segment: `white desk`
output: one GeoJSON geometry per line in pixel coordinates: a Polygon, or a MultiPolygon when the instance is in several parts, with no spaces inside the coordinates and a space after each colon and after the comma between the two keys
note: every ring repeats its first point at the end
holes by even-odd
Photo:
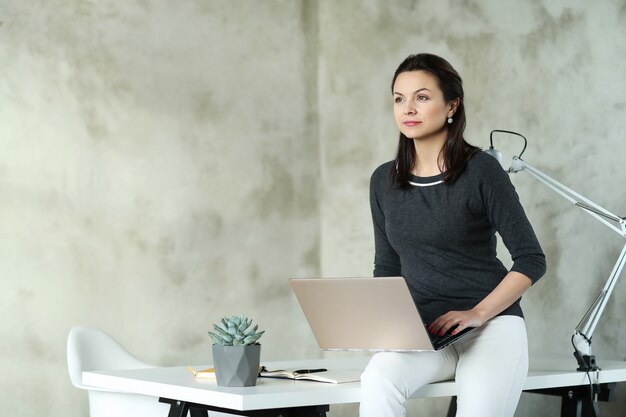
{"type": "MultiPolygon", "coordinates": [[[[167,367],[130,370],[83,372],[83,384],[96,388],[155,396],[171,404],[170,417],[186,415],[188,409],[201,408],[243,415],[258,416],[324,416],[329,405],[335,404],[356,403],[360,401],[360,383],[330,384],[306,381],[259,378],[255,387],[230,388],[217,386],[215,381],[197,379],[184,367],[167,367]]],[[[576,371],[576,362],[573,358],[532,360],[524,391],[562,396],[562,416],[584,416],[589,396],[589,381],[585,373],[576,371]]],[[[329,369],[352,368],[363,369],[369,358],[350,358],[341,359],[321,359],[262,363],[271,368],[289,368],[324,367],[329,369]]],[[[605,402],[612,393],[615,383],[626,381],[626,362],[603,360],[599,365],[602,369],[599,373],[598,382],[604,391],[600,398],[605,402]]],[[[418,390],[412,398],[456,396],[455,381],[445,381],[427,385],[418,390]]],[[[206,411],[199,412],[195,409],[192,415],[206,415],[206,411]]],[[[200,370],[209,366],[195,367],[200,370]]]]}

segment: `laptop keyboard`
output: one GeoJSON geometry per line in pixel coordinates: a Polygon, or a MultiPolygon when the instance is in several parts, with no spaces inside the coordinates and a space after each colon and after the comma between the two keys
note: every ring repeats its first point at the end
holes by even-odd
{"type": "Polygon", "coordinates": [[[452,327],[454,328],[449,329],[447,333],[441,336],[437,335],[429,334],[433,346],[437,351],[452,343],[469,331],[473,328],[467,328],[458,333],[453,335],[452,332],[456,327],[452,327]]]}

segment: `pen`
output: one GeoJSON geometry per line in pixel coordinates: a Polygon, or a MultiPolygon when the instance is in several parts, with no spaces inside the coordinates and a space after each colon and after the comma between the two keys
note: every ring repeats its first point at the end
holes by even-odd
{"type": "Polygon", "coordinates": [[[323,372],[328,370],[325,368],[319,368],[317,369],[301,369],[294,371],[294,374],[303,374],[310,373],[323,372]]]}

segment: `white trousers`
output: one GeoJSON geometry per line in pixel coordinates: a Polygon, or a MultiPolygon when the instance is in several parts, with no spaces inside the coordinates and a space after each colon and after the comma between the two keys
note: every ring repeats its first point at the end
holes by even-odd
{"type": "Polygon", "coordinates": [[[513,417],[524,385],[528,370],[528,345],[524,320],[516,316],[499,316],[492,319],[457,342],[437,352],[380,352],[373,356],[361,377],[361,392],[360,417],[400,417],[406,415],[405,403],[410,396],[421,387],[432,382],[455,379],[457,388],[457,417],[513,417]]]}

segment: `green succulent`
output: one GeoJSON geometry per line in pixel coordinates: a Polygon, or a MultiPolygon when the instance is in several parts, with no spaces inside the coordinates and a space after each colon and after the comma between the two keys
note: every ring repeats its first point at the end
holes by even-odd
{"type": "Polygon", "coordinates": [[[219,324],[213,324],[214,331],[207,331],[214,344],[226,346],[235,346],[252,345],[256,343],[265,331],[257,332],[258,324],[251,327],[252,320],[243,315],[235,316],[225,317],[220,320],[219,324]]]}

